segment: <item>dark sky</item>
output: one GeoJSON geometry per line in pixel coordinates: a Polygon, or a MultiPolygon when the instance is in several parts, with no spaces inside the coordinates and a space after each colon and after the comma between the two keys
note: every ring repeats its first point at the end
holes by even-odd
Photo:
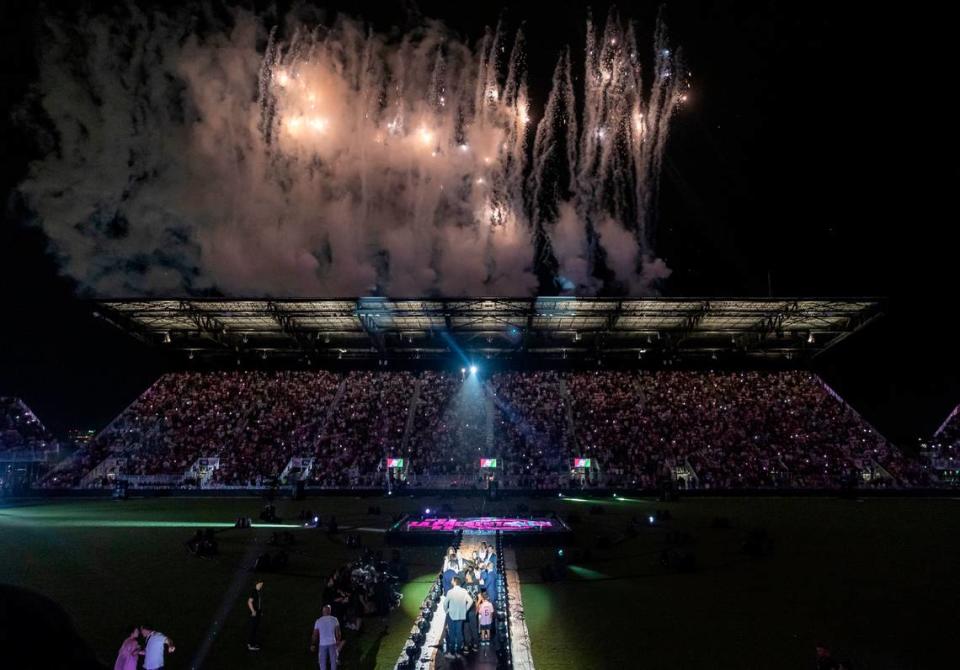
{"type": "MultiPolygon", "coordinates": [[[[793,296],[881,296],[888,299],[887,317],[843,345],[823,363],[823,373],[859,408],[892,436],[903,440],[931,430],[960,399],[960,362],[948,328],[955,302],[957,248],[952,239],[958,217],[946,198],[957,182],[954,123],[949,123],[948,19],[915,8],[885,15],[835,9],[836,3],[740,2],[667,2],[665,15],[674,41],[683,47],[692,77],[692,98],[675,122],[663,176],[657,250],[674,270],[663,291],[672,296],[774,295],[793,296]]],[[[13,193],[36,149],[29,135],[12,125],[0,134],[0,191],[7,193],[0,236],[0,296],[4,316],[0,336],[0,394],[20,394],[55,431],[74,426],[99,427],[148,385],[165,364],[117,331],[94,321],[46,252],[43,234],[27,225],[13,193]]],[[[379,29],[405,25],[414,11],[443,20],[471,39],[502,16],[509,25],[525,24],[534,104],[564,43],[580,51],[587,3],[393,3],[356,2],[324,4],[370,20],[379,29]]],[[[0,13],[2,94],[11,109],[21,99],[35,74],[38,10],[27,3],[6,3],[0,13]]],[[[620,8],[643,28],[652,26],[658,4],[634,2],[620,8]]],[[[594,17],[605,17],[609,3],[593,3],[594,17]]]]}

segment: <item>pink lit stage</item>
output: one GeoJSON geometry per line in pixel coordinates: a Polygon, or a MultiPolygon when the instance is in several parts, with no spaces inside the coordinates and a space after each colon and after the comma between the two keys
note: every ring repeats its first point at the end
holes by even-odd
{"type": "Polygon", "coordinates": [[[388,531],[388,540],[397,543],[429,543],[433,540],[446,541],[454,534],[461,533],[465,535],[494,533],[499,532],[512,539],[537,539],[551,543],[562,543],[570,533],[569,527],[558,517],[462,517],[440,516],[406,516],[391,527],[388,531]]]}

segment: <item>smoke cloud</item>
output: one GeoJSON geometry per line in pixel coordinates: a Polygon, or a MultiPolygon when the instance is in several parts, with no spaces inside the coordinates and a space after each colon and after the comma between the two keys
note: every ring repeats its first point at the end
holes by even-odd
{"type": "Polygon", "coordinates": [[[50,136],[50,152],[32,165],[21,190],[61,261],[64,273],[76,279],[84,292],[101,296],[191,295],[209,293],[250,296],[459,295],[526,295],[535,293],[547,260],[582,295],[609,289],[593,272],[601,256],[624,291],[647,294],[670,272],[652,250],[651,209],[670,120],[684,87],[679,56],[668,49],[662,28],[656,35],[651,82],[644,82],[633,29],[612,16],[601,31],[589,21],[584,90],[573,90],[569,53],[560,58],[541,120],[531,119],[522,36],[489,31],[475,44],[463,43],[438,23],[428,23],[400,38],[376,34],[357,21],[341,18],[326,26],[307,26],[289,17],[278,30],[247,10],[236,10],[219,27],[207,16],[202,30],[182,15],[141,12],[131,5],[122,15],[48,21],[35,97],[43,114],[35,129],[50,136]]]}

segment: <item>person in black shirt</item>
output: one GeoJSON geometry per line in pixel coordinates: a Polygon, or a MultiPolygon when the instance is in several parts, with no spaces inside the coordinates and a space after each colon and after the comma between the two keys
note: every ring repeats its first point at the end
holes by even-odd
{"type": "Polygon", "coordinates": [[[258,631],[262,615],[262,590],[265,583],[261,580],[256,582],[254,587],[249,596],[247,602],[247,606],[250,613],[250,617],[248,627],[248,637],[247,648],[251,651],[259,651],[260,648],[257,642],[258,631]]]}

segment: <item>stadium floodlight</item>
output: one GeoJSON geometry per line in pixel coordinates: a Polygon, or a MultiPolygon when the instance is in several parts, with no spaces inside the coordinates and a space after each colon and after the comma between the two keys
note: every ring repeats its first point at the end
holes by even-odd
{"type": "Polygon", "coordinates": [[[470,368],[470,373],[472,374],[476,374],[478,369],[476,365],[471,365],[470,368]]]}
{"type": "Polygon", "coordinates": [[[466,374],[466,368],[461,368],[461,374],[466,374]]]}

